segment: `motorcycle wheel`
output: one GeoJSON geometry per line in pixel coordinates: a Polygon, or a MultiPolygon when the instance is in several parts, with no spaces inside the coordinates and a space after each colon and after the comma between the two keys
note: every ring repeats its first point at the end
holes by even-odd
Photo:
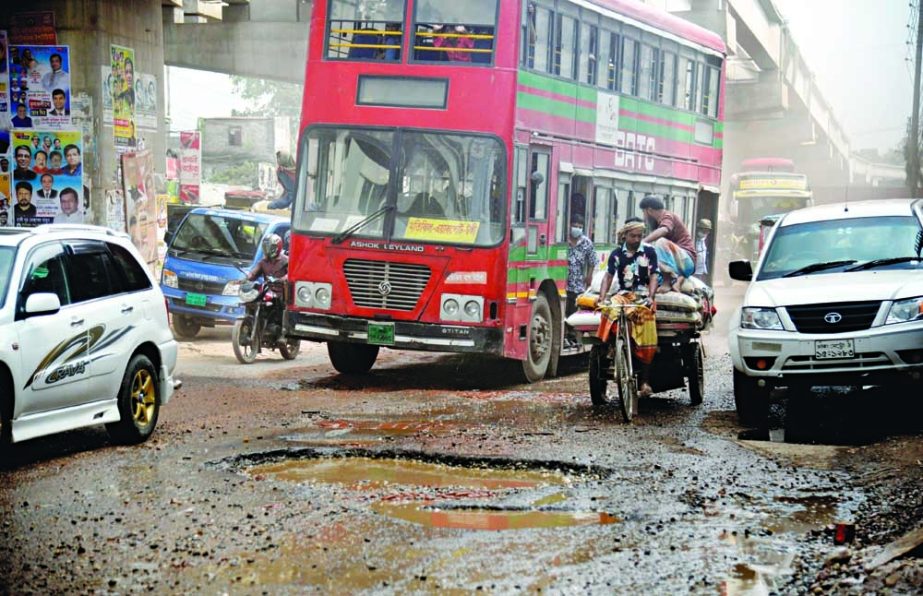
{"type": "Polygon", "coordinates": [[[254,362],[260,350],[260,339],[258,334],[249,345],[241,345],[240,339],[244,338],[246,342],[253,334],[253,325],[254,321],[253,316],[249,315],[236,321],[232,333],[232,345],[235,356],[241,364],[250,364],[254,362]]]}
{"type": "Polygon", "coordinates": [[[285,339],[279,343],[279,350],[284,359],[289,360],[294,360],[298,355],[300,351],[300,340],[292,338],[285,339]]]}

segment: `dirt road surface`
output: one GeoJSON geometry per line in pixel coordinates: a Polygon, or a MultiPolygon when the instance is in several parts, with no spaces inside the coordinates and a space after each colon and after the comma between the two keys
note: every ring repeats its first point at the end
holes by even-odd
{"type": "Polygon", "coordinates": [[[345,378],[331,370],[324,345],[307,345],[293,363],[271,354],[246,367],[234,361],[226,328],[182,342],[180,374],[185,386],[163,411],[155,436],[141,447],[113,447],[102,429],[87,429],[17,445],[0,469],[0,593],[93,592],[97,593],[180,592],[232,593],[518,591],[614,593],[912,593],[923,585],[921,549],[889,544],[923,524],[923,428],[919,398],[880,390],[788,396],[789,409],[776,411],[770,436],[759,436],[736,424],[725,343],[717,332],[709,337],[705,404],[693,408],[686,392],[672,392],[641,401],[639,417],[627,426],[616,411],[592,409],[587,393],[585,358],[566,359],[561,376],[532,385],[520,383],[515,365],[490,359],[384,351],[371,374],[345,378]],[[838,526],[855,534],[843,545],[834,544],[838,526]]]}

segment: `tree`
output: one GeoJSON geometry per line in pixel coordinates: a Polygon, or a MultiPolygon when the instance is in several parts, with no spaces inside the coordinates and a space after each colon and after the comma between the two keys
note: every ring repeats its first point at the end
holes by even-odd
{"type": "MultiPolygon", "coordinates": [[[[284,117],[289,117],[291,138],[293,142],[297,141],[302,101],[303,85],[271,80],[231,76],[235,94],[247,101],[249,105],[244,110],[234,110],[231,114],[235,116],[284,117]]],[[[294,156],[294,146],[289,148],[294,156]]]]}

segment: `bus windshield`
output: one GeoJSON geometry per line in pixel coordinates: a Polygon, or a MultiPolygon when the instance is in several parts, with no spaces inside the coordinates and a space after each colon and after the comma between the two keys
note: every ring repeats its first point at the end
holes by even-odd
{"type": "Polygon", "coordinates": [[[393,215],[371,219],[354,232],[359,237],[481,246],[495,245],[503,239],[505,162],[504,148],[497,139],[483,136],[411,131],[315,128],[306,135],[306,147],[301,153],[304,160],[293,221],[298,231],[316,234],[339,234],[388,206],[393,215]]]}
{"type": "Polygon", "coordinates": [[[739,220],[747,225],[757,224],[763,218],[770,215],[778,215],[807,206],[809,199],[804,197],[776,196],[769,197],[749,197],[740,199],[739,220]]]}

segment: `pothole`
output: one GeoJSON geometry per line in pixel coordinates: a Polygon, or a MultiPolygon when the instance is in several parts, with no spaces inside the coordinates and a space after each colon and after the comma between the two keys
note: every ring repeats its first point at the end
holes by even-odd
{"type": "Polygon", "coordinates": [[[574,483],[600,479],[608,474],[607,470],[588,466],[475,458],[450,458],[401,453],[384,454],[362,450],[323,453],[316,450],[298,450],[249,455],[236,461],[231,465],[250,478],[306,485],[338,485],[352,491],[377,514],[429,527],[475,530],[509,530],[533,528],[550,528],[612,524],[621,520],[610,512],[567,509],[567,491],[574,483]]]}

